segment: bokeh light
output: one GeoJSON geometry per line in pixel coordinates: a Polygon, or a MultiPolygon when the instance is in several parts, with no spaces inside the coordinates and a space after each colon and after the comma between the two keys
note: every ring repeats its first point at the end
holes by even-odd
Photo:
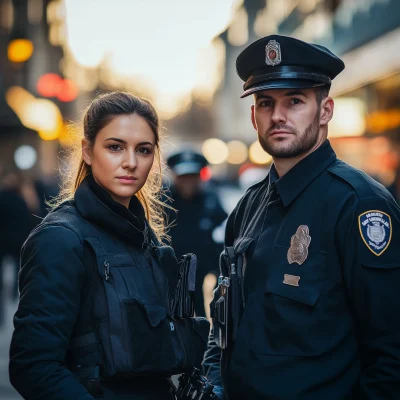
{"type": "Polygon", "coordinates": [[[241,164],[247,160],[248,154],[248,150],[246,144],[238,140],[233,140],[227,143],[229,154],[227,159],[228,163],[235,164],[241,164]]]}
{"type": "Polygon", "coordinates": [[[8,50],[7,52],[9,60],[16,63],[23,62],[27,61],[33,54],[34,48],[32,41],[25,39],[15,39],[10,42],[8,46],[8,50]]]}
{"type": "Polygon", "coordinates": [[[216,138],[207,139],[203,144],[202,151],[204,156],[210,164],[220,164],[224,163],[227,159],[229,154],[227,145],[221,140],[216,138]]]}
{"type": "Polygon", "coordinates": [[[40,137],[45,140],[54,140],[58,138],[63,128],[63,121],[61,112],[55,103],[47,99],[37,99],[31,94],[23,88],[15,86],[8,89],[6,93],[6,99],[8,104],[18,116],[24,126],[33,130],[38,131],[40,137]]]}
{"type": "Polygon", "coordinates": [[[56,97],[59,91],[59,86],[62,80],[62,78],[58,75],[53,73],[49,73],[41,76],[38,81],[36,87],[38,94],[44,97],[56,97]]]}
{"type": "Polygon", "coordinates": [[[256,141],[250,146],[249,151],[249,157],[252,162],[258,164],[266,164],[272,161],[272,157],[267,153],[265,152],[258,141],[256,141]]]}
{"type": "Polygon", "coordinates": [[[355,136],[360,136],[365,132],[366,126],[366,105],[361,99],[354,97],[340,97],[335,100],[334,114],[329,124],[329,136],[332,137],[355,136]]]}
{"type": "Polygon", "coordinates": [[[22,145],[15,150],[14,156],[14,160],[17,167],[22,170],[27,170],[31,168],[35,165],[37,158],[37,153],[36,151],[32,146],[28,145],[22,145]]]}

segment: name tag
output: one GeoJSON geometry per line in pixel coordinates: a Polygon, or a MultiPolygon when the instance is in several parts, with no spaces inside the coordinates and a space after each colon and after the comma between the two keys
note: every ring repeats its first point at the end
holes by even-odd
{"type": "Polygon", "coordinates": [[[283,283],[287,285],[294,286],[298,287],[299,285],[300,276],[296,276],[287,274],[284,274],[284,278],[283,283]]]}

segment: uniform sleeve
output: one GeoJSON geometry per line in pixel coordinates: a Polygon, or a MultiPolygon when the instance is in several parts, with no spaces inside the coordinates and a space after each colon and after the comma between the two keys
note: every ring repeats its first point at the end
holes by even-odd
{"type": "Polygon", "coordinates": [[[377,197],[372,197],[357,200],[343,215],[337,227],[337,234],[340,254],[349,305],[353,315],[354,325],[358,340],[362,364],[359,385],[356,398],[361,400],[384,399],[397,399],[400,392],[400,321],[398,317],[398,312],[400,305],[399,287],[400,283],[400,210],[397,204],[389,198],[377,197]]]}
{"type": "Polygon", "coordinates": [[[52,400],[74,399],[85,400],[93,400],[93,398],[66,367],[64,362],[74,324],[79,311],[81,285],[84,279],[85,268],[82,262],[82,246],[76,234],[69,229],[59,226],[43,227],[30,236],[22,249],[19,281],[20,299],[17,311],[14,317],[14,331],[11,342],[9,371],[12,384],[24,399],[31,400],[41,399],[52,400]]]}

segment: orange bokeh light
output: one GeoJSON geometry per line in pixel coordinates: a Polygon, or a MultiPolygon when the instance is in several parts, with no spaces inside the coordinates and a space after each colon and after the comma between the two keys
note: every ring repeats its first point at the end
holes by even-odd
{"type": "Polygon", "coordinates": [[[76,85],[73,81],[65,79],[60,83],[57,97],[60,101],[65,102],[69,102],[75,100],[78,95],[78,89],[76,85]]]}
{"type": "Polygon", "coordinates": [[[212,172],[210,168],[211,167],[205,166],[207,167],[203,167],[200,171],[200,177],[202,181],[208,181],[210,180],[212,176],[212,172]]]}
{"type": "Polygon", "coordinates": [[[40,77],[40,78],[37,83],[37,87],[36,87],[38,94],[39,94],[44,97],[57,97],[57,96],[59,92],[59,87],[61,83],[63,80],[60,76],[54,73],[49,73],[40,77]]]}
{"type": "Polygon", "coordinates": [[[60,76],[54,73],[49,73],[40,77],[37,83],[37,87],[36,87],[38,94],[44,97],[55,97],[62,102],[68,102],[72,101],[76,99],[79,93],[78,89],[76,85],[72,80],[64,79],[60,76]]]}

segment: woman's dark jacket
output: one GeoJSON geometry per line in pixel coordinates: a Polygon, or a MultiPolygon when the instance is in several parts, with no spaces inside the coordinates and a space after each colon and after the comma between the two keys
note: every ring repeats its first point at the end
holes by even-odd
{"type": "MultiPolygon", "coordinates": [[[[95,279],[101,279],[100,275],[94,273],[90,266],[97,265],[93,253],[87,245],[83,232],[89,222],[102,239],[105,248],[112,251],[111,257],[143,258],[143,245],[147,239],[147,224],[142,206],[136,197],[132,198],[129,210],[112,200],[108,193],[96,184],[91,176],[85,179],[76,192],[74,200],[64,204],[49,214],[30,235],[23,247],[21,255],[21,269],[19,278],[20,301],[14,320],[15,330],[11,341],[9,370],[11,383],[25,399],[67,400],[92,400],[93,397],[71,372],[68,359],[71,340],[78,335],[92,331],[94,325],[99,328],[108,323],[108,310],[104,287],[96,284],[95,279]]],[[[144,399],[148,400],[169,399],[167,378],[145,376],[138,378],[120,379],[116,382],[111,379],[102,383],[105,399],[144,399]]],[[[151,262],[143,262],[133,266],[138,270],[136,276],[139,281],[126,283],[127,290],[135,291],[149,302],[163,304],[168,302],[168,283],[158,264],[151,262]]],[[[92,355],[88,352],[82,359],[89,364],[96,360],[91,360],[92,355]]]]}

